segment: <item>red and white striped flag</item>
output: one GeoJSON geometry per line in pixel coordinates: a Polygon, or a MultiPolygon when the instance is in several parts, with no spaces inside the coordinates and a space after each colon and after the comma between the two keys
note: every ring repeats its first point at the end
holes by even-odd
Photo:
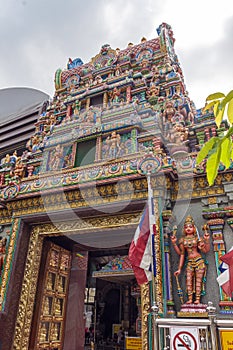
{"type": "Polygon", "coordinates": [[[222,267],[223,271],[217,278],[220,288],[221,287],[225,294],[232,298],[233,290],[233,247],[231,247],[231,249],[224,255],[220,257],[220,260],[223,261],[222,267]]]}
{"type": "Polygon", "coordinates": [[[131,262],[137,282],[140,285],[149,281],[152,279],[151,264],[152,260],[151,245],[150,232],[149,209],[148,204],[143,213],[139,224],[137,228],[129,249],[129,258],[131,262]]]}

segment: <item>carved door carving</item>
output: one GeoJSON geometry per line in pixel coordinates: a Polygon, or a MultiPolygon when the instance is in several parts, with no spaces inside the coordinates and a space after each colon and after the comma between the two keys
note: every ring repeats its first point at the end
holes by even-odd
{"type": "Polygon", "coordinates": [[[40,350],[44,349],[57,350],[62,350],[63,346],[64,332],[66,308],[70,270],[71,266],[71,253],[68,251],[52,243],[49,243],[46,248],[46,255],[47,255],[42,263],[43,275],[41,286],[38,285],[38,289],[33,326],[31,344],[30,349],[36,349],[40,350]]]}

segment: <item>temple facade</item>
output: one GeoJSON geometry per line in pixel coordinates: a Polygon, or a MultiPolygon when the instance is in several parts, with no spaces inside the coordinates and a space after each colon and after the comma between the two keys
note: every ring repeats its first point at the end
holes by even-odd
{"type": "Polygon", "coordinates": [[[233,329],[233,301],[229,275],[225,280],[223,274],[230,270],[230,263],[224,266],[222,258],[233,247],[233,171],[231,166],[227,171],[221,165],[214,185],[209,188],[205,172],[205,161],[196,166],[197,153],[206,141],[227,129],[227,123],[223,122],[220,128],[216,127],[212,110],[197,110],[186,89],[183,72],[174,49],[175,40],[170,25],[163,23],[157,28],[157,38],[150,40],[144,38],[136,45],[130,43],[122,50],[103,45],[98,54],[85,64],[80,58],[68,60],[66,70],[58,69],[55,74],[55,92],[52,100],[36,121],[35,128],[22,154],[5,152],[0,164],[0,342],[3,350],[45,349],[62,350],[83,350],[85,344],[98,349],[116,345],[119,328],[124,329],[125,337],[122,348],[130,349],[130,340],[135,339],[135,349],[155,350],[160,345],[175,350],[183,329],[190,330],[185,336],[191,342],[198,343],[198,347],[182,344],[190,349],[213,348],[213,334],[217,343],[223,343],[233,329]],[[149,193],[153,202],[153,281],[137,284],[133,260],[129,258],[129,248],[147,205],[149,193]]]}

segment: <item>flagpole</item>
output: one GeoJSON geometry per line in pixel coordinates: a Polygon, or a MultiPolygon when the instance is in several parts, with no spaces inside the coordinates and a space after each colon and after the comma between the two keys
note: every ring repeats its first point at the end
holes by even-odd
{"type": "Polygon", "coordinates": [[[154,258],[155,260],[154,251],[155,247],[154,246],[154,225],[156,225],[154,212],[153,214],[152,209],[152,207],[153,193],[151,185],[151,181],[150,172],[147,172],[146,177],[147,177],[148,193],[148,199],[149,221],[150,230],[151,248],[151,255],[152,277],[152,305],[151,310],[152,308],[153,322],[154,327],[153,338],[154,350],[158,350],[159,348],[159,340],[158,327],[157,320],[159,309],[158,305],[157,304],[157,294],[155,280],[155,269],[154,258]]]}
{"type": "Polygon", "coordinates": [[[151,257],[152,277],[152,299],[153,305],[156,304],[157,294],[156,296],[155,279],[155,275],[154,256],[154,242],[153,238],[154,232],[153,227],[155,223],[155,222],[152,221],[152,217],[154,216],[152,212],[152,206],[153,194],[151,184],[151,179],[149,171],[147,174],[148,195],[148,200],[149,220],[150,233],[151,247],[151,257]]]}
{"type": "Polygon", "coordinates": [[[151,307],[153,319],[153,350],[159,350],[159,335],[157,319],[159,314],[159,307],[157,303],[157,293],[155,281],[155,267],[154,260],[155,256],[154,255],[154,251],[155,247],[153,238],[154,236],[154,232],[153,228],[156,223],[155,218],[152,212],[152,204],[153,194],[151,184],[151,174],[159,171],[161,164],[159,160],[151,153],[146,154],[144,158],[138,165],[138,172],[143,175],[146,176],[148,189],[148,200],[149,222],[150,230],[151,252],[151,256],[152,278],[152,305],[151,307]],[[151,221],[153,217],[153,222],[151,221]]]}

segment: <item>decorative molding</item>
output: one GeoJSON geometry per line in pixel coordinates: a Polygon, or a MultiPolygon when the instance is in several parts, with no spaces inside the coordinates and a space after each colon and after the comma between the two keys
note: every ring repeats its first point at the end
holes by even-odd
{"type": "Polygon", "coordinates": [[[59,222],[54,225],[52,224],[45,224],[40,226],[40,234],[43,235],[60,234],[64,232],[75,232],[87,230],[89,231],[93,229],[94,230],[102,229],[107,228],[109,229],[121,227],[129,227],[132,225],[137,225],[139,221],[141,216],[141,212],[134,214],[123,214],[112,216],[105,216],[98,218],[90,218],[78,219],[74,221],[64,222],[59,222]]]}
{"type": "Polygon", "coordinates": [[[11,211],[10,211],[7,209],[0,209],[0,225],[11,224],[12,220],[12,215],[11,211]]]}
{"type": "Polygon", "coordinates": [[[38,278],[41,256],[42,252],[43,236],[40,236],[40,226],[34,227],[31,233],[28,252],[26,261],[25,270],[21,293],[19,304],[18,312],[14,337],[13,348],[16,350],[27,350],[29,345],[31,326],[35,298],[38,278]]]}
{"type": "Polygon", "coordinates": [[[0,291],[0,311],[4,311],[5,301],[9,282],[11,273],[14,256],[19,229],[21,219],[17,218],[13,220],[11,230],[10,237],[7,249],[5,261],[1,278],[0,291]]]}
{"type": "MultiPolygon", "coordinates": [[[[143,177],[131,180],[127,179],[123,181],[99,185],[91,186],[87,188],[77,189],[66,191],[61,190],[54,193],[41,193],[40,196],[32,197],[11,201],[7,203],[8,212],[13,212],[15,217],[16,216],[39,213],[69,209],[85,208],[90,207],[118,203],[124,201],[142,200],[147,199],[147,185],[146,178],[143,177]]],[[[171,182],[169,178],[165,176],[152,177],[151,181],[155,197],[161,195],[161,191],[168,190],[171,186],[171,182]]]]}
{"type": "Polygon", "coordinates": [[[142,350],[148,350],[148,314],[151,312],[150,307],[150,292],[149,283],[147,283],[142,285],[141,286],[141,308],[142,328],[142,350]]]}
{"type": "Polygon", "coordinates": [[[156,302],[159,307],[159,312],[161,315],[164,313],[163,296],[163,277],[161,255],[161,245],[160,224],[159,205],[158,200],[154,200],[154,212],[155,218],[159,218],[158,219],[156,223],[156,233],[154,237],[154,241],[155,247],[154,246],[155,252],[155,260],[156,268],[155,287],[155,296],[156,302]]]}

